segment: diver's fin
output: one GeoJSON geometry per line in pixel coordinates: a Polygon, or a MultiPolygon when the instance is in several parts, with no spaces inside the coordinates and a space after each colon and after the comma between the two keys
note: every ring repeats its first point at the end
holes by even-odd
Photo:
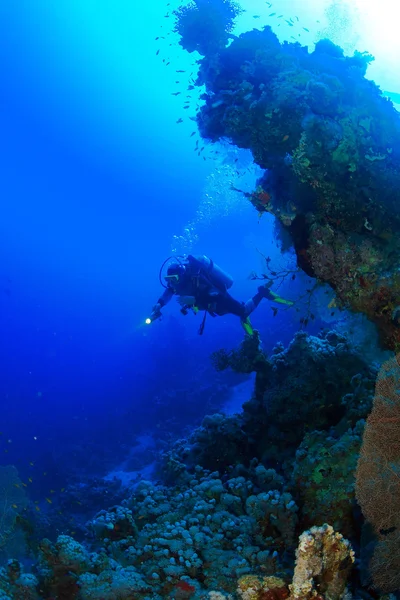
{"type": "Polygon", "coordinates": [[[294,304],[294,302],[290,300],[286,300],[270,290],[269,291],[269,299],[270,299],[277,303],[289,306],[293,306],[294,304]]]}
{"type": "Polygon", "coordinates": [[[245,331],[247,335],[252,336],[254,333],[254,329],[253,329],[249,318],[247,317],[246,319],[242,319],[241,322],[242,326],[245,331]]]}

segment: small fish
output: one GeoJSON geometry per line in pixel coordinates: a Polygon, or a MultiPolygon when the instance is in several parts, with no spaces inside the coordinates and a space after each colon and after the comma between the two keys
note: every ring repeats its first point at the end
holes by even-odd
{"type": "Polygon", "coordinates": [[[187,105],[183,106],[183,108],[184,110],[190,108],[190,105],[187,105]]]}
{"type": "Polygon", "coordinates": [[[20,489],[20,485],[18,484],[14,484],[14,487],[18,488],[19,489],[20,489]]]}
{"type": "Polygon", "coordinates": [[[170,63],[170,61],[166,63],[166,65],[167,67],[170,63]]]}
{"type": "Polygon", "coordinates": [[[180,81],[175,81],[175,84],[180,84],[180,81]]]}
{"type": "Polygon", "coordinates": [[[303,31],[304,30],[307,32],[311,31],[305,27],[303,27],[303,31]]]}
{"type": "Polygon", "coordinates": [[[34,483],[33,482],[32,478],[28,478],[28,480],[30,483],[34,483]]]}
{"type": "Polygon", "coordinates": [[[18,509],[18,506],[16,504],[12,504],[12,506],[14,509],[18,509]]]}
{"type": "Polygon", "coordinates": [[[283,18],[284,15],[282,14],[277,17],[279,20],[279,18],[283,18]]]}
{"type": "Polygon", "coordinates": [[[276,12],[274,12],[270,14],[267,16],[272,17],[276,15],[276,12]]]}
{"type": "Polygon", "coordinates": [[[193,85],[189,85],[187,89],[188,90],[193,90],[194,88],[194,86],[193,85]]]}
{"type": "Polygon", "coordinates": [[[52,500],[50,498],[46,498],[46,501],[50,504],[52,504],[52,500]]]}
{"type": "Polygon", "coordinates": [[[40,512],[40,507],[39,506],[35,506],[35,510],[38,512],[40,512]]]}
{"type": "Polygon", "coordinates": [[[182,93],[179,91],[177,92],[171,93],[171,95],[176,96],[180,95],[182,93]]]}
{"type": "Polygon", "coordinates": [[[180,118],[175,122],[178,124],[183,122],[183,120],[184,119],[180,118]]]}
{"type": "Polygon", "coordinates": [[[290,36],[290,38],[296,41],[296,38],[294,36],[290,36]]]}
{"type": "Polygon", "coordinates": [[[285,21],[289,26],[293,27],[293,22],[292,24],[289,20],[285,20],[285,21]]]}
{"type": "Polygon", "coordinates": [[[187,71],[183,70],[176,70],[176,73],[184,73],[187,71]]]}
{"type": "Polygon", "coordinates": [[[160,50],[158,49],[156,52],[156,56],[159,54],[160,50]]]}
{"type": "Polygon", "coordinates": [[[260,18],[260,15],[253,15],[253,18],[256,19],[260,18]]]}
{"type": "Polygon", "coordinates": [[[297,16],[294,17],[297,19],[298,23],[299,21],[299,17],[297,16]]]}
{"type": "Polygon", "coordinates": [[[160,36],[157,36],[155,39],[155,41],[158,41],[160,36]]]}
{"type": "Polygon", "coordinates": [[[29,462],[30,466],[34,466],[34,462],[30,462],[30,464],[29,462]]]}
{"type": "Polygon", "coordinates": [[[196,131],[193,131],[190,136],[191,137],[193,137],[196,133],[196,131]]]}

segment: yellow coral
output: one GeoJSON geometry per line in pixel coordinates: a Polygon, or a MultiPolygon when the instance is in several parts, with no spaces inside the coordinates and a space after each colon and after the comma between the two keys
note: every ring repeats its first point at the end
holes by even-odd
{"type": "Polygon", "coordinates": [[[274,576],[270,576],[268,577],[264,577],[263,580],[264,588],[267,589],[278,589],[282,588],[286,586],[286,584],[284,580],[278,577],[274,576]]]}
{"type": "Polygon", "coordinates": [[[262,591],[263,587],[263,583],[257,576],[251,575],[244,575],[239,579],[237,592],[240,598],[244,600],[258,600],[260,591],[262,591]]]}
{"type": "Polygon", "coordinates": [[[264,597],[265,593],[271,590],[285,588],[286,586],[285,581],[280,578],[273,576],[267,576],[262,578],[252,575],[246,575],[239,578],[237,592],[239,597],[243,600],[259,600],[264,597]]]}
{"type": "Polygon", "coordinates": [[[313,598],[318,594],[325,596],[331,600],[340,600],[344,594],[348,575],[354,561],[354,552],[349,543],[340,533],[336,532],[330,525],[325,524],[321,527],[313,527],[300,536],[298,548],[296,552],[296,562],[293,581],[289,588],[291,593],[290,600],[307,600],[313,598]]]}

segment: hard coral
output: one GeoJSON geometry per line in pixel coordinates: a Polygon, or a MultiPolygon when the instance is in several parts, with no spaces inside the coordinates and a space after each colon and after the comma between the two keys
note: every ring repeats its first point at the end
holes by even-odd
{"type": "Polygon", "coordinates": [[[335,289],[342,304],[366,315],[378,325],[383,346],[393,349],[400,345],[400,329],[392,311],[400,305],[400,285],[396,279],[400,266],[400,218],[398,208],[400,201],[400,116],[375,84],[364,77],[372,57],[364,52],[345,57],[343,50],[326,39],[318,42],[312,54],[298,44],[280,44],[270,27],[254,30],[241,35],[228,46],[206,56],[201,62],[198,84],[206,86],[205,101],[197,116],[200,134],[213,142],[226,137],[239,147],[250,149],[258,166],[273,171],[265,187],[259,189],[250,197],[258,212],[273,212],[292,238],[300,266],[335,289]],[[383,286],[388,289],[390,297],[387,305],[380,305],[376,291],[383,286]],[[286,208],[296,205],[296,215],[286,208]]]}
{"type": "Polygon", "coordinates": [[[321,525],[325,522],[331,522],[335,529],[354,537],[357,526],[354,522],[354,504],[355,498],[354,479],[364,422],[360,420],[354,429],[348,430],[340,437],[327,436],[325,432],[315,431],[306,435],[296,454],[296,461],[293,470],[291,488],[296,500],[302,508],[300,517],[303,526],[321,525]]]}
{"type": "Polygon", "coordinates": [[[293,580],[290,586],[290,600],[306,600],[319,597],[331,600],[339,600],[343,597],[349,573],[354,561],[354,553],[349,542],[345,539],[330,526],[326,524],[321,527],[313,527],[300,536],[298,548],[296,552],[296,563],[293,580]]]}
{"type": "Polygon", "coordinates": [[[269,360],[269,366],[262,383],[259,383],[259,394],[244,404],[243,429],[253,441],[252,447],[254,454],[269,464],[278,461],[292,460],[299,445],[302,441],[306,432],[314,429],[325,430],[333,425],[337,425],[345,415],[346,409],[342,402],[342,397],[351,391],[351,379],[356,373],[369,374],[370,368],[359,355],[352,351],[345,337],[330,331],[317,338],[301,332],[296,335],[288,348],[271,356],[269,360]]]}
{"type": "Polygon", "coordinates": [[[247,574],[239,579],[237,592],[239,597],[243,600],[284,600],[290,596],[285,581],[277,577],[267,577],[261,578],[247,574]]]}

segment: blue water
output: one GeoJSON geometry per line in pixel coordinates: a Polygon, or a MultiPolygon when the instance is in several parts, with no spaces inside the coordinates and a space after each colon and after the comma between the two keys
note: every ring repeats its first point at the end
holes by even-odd
{"type": "MultiPolygon", "coordinates": [[[[163,320],[146,327],[145,320],[163,290],[158,279],[160,266],[175,250],[206,254],[234,277],[233,295],[243,302],[254,294],[259,283],[249,278],[250,272],[265,273],[266,266],[259,249],[278,271],[294,264],[290,251],[283,256],[274,238],[273,219],[266,214],[260,220],[250,202],[229,190],[231,183],[251,192],[258,174],[246,153],[224,148],[218,156],[208,147],[198,156],[194,123],[187,116],[194,113],[196,89],[191,96],[192,111],[182,110],[182,101],[171,94],[188,84],[189,73],[195,69],[195,58],[165,43],[159,55],[155,37],[168,32],[168,23],[160,30],[164,3],[140,3],[139,9],[132,2],[23,0],[0,5],[0,70],[1,92],[0,129],[0,162],[2,209],[0,224],[0,394],[2,410],[0,432],[0,465],[15,465],[30,499],[45,513],[49,496],[53,504],[62,503],[63,490],[73,482],[117,475],[126,481],[135,474],[152,477],[153,448],[187,434],[210,411],[236,412],[252,393],[253,377],[214,371],[209,355],[222,347],[231,349],[244,339],[238,318],[231,316],[207,319],[204,335],[198,335],[201,316],[181,315],[175,301],[165,308],[163,320]]],[[[279,341],[287,345],[302,326],[299,313],[280,310],[275,317],[268,302],[263,302],[251,318],[267,352],[279,341]]],[[[327,307],[332,296],[321,290],[315,319],[306,330],[313,334],[334,321],[333,311],[327,307]]],[[[310,280],[300,277],[286,280],[279,291],[284,297],[300,297],[306,290],[310,280]]]]}
{"type": "MultiPolygon", "coordinates": [[[[106,471],[119,461],[137,432],[155,425],[154,397],[178,386],[189,388],[192,376],[200,369],[210,370],[208,355],[222,345],[230,346],[242,340],[242,331],[234,316],[208,322],[204,337],[197,336],[199,322],[191,315],[183,319],[176,305],[168,306],[165,319],[149,330],[142,324],[162,290],[157,277],[161,263],[171,252],[174,235],[180,235],[188,221],[192,220],[204,194],[205,181],[217,166],[213,157],[205,161],[194,152],[193,122],[175,123],[182,110],[170,92],[176,89],[174,78],[156,54],[149,7],[134,11],[129,2],[120,2],[112,10],[107,2],[41,2],[0,7],[3,30],[0,48],[1,109],[0,113],[2,210],[1,226],[1,395],[3,406],[0,443],[2,464],[16,464],[22,478],[32,475],[31,493],[43,494],[46,488],[65,485],[71,472],[81,469],[106,471]]],[[[256,283],[246,279],[252,270],[260,270],[261,260],[248,238],[264,241],[272,231],[272,222],[265,217],[259,224],[251,205],[244,200],[238,217],[234,211],[199,228],[199,239],[190,250],[210,255],[235,277],[234,294],[243,301],[255,291],[256,283]]],[[[272,322],[270,307],[264,305],[254,317],[254,326],[280,329],[277,319],[272,322]]],[[[177,68],[189,67],[194,60],[182,53],[177,68]]],[[[272,243],[267,252],[279,250],[272,243]]]]}

